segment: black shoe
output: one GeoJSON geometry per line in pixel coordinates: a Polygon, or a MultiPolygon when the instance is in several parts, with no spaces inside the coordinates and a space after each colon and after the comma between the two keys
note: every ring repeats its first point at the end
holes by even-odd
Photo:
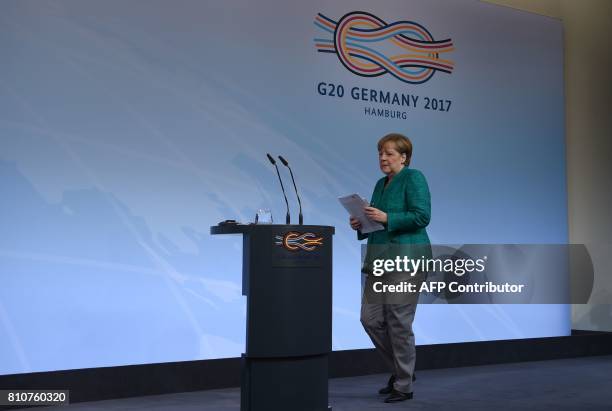
{"type": "Polygon", "coordinates": [[[391,376],[389,379],[386,387],[382,388],[377,392],[380,394],[382,394],[387,395],[392,393],[393,389],[393,385],[396,379],[395,375],[391,375],[391,376]]]}
{"type": "Polygon", "coordinates": [[[413,392],[405,393],[393,389],[391,393],[384,401],[386,403],[392,403],[399,402],[412,399],[413,397],[413,392]]]}
{"type": "MultiPolygon", "coordinates": [[[[393,390],[393,386],[396,379],[395,375],[391,375],[388,382],[387,386],[382,388],[378,391],[380,395],[381,394],[385,394],[383,395],[391,394],[393,390]]],[[[412,376],[412,382],[416,381],[416,375],[414,372],[412,376]]]]}

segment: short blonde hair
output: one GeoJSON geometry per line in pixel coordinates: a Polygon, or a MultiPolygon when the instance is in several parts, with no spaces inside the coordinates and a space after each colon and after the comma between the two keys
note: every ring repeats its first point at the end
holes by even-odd
{"type": "Polygon", "coordinates": [[[378,151],[380,152],[386,143],[390,142],[394,143],[396,150],[401,154],[405,154],[406,156],[405,166],[408,166],[410,163],[413,147],[410,139],[403,135],[398,133],[391,133],[386,135],[379,140],[377,144],[378,151]]]}

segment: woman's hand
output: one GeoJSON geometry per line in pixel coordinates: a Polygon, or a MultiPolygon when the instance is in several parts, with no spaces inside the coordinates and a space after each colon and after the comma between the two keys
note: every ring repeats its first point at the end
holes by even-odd
{"type": "Polygon", "coordinates": [[[385,224],[387,223],[387,214],[384,212],[376,208],[372,207],[365,207],[364,210],[367,217],[372,220],[380,223],[385,224]]]}
{"type": "Polygon", "coordinates": [[[360,230],[362,226],[361,222],[357,219],[351,216],[350,218],[350,222],[351,228],[353,228],[355,230],[360,230]]]}

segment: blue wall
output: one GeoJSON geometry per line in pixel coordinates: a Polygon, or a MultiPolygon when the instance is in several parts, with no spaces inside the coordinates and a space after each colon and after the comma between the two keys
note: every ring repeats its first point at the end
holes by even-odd
{"type": "MultiPolygon", "coordinates": [[[[376,140],[390,131],[409,135],[415,144],[412,166],[425,172],[432,194],[431,241],[438,243],[567,243],[567,223],[565,167],[562,26],[559,21],[473,1],[387,1],[382,4],[360,1],[314,1],[297,4],[267,0],[255,2],[147,1],[6,0],[0,3],[0,228],[0,374],[239,356],[244,347],[245,301],[241,294],[241,239],[209,236],[209,227],[228,217],[251,222],[258,207],[271,208],[276,222],[283,221],[284,204],[265,152],[282,154],[292,162],[301,189],[307,223],[335,225],[333,347],[337,350],[372,346],[359,323],[360,286],[359,263],[360,247],[336,198],[355,191],[368,198],[378,177],[376,140]],[[334,54],[317,52],[313,39],[326,34],[312,23],[319,12],[335,20],[356,9],[367,11],[390,23],[407,19],[425,26],[436,40],[451,38],[456,49],[443,57],[455,62],[452,74],[438,72],[424,84],[408,84],[391,76],[361,77],[347,71],[334,54]],[[419,96],[419,107],[398,107],[352,99],[352,87],[419,96]],[[375,117],[365,114],[366,107],[400,109],[406,118],[375,117]],[[344,86],[344,97],[321,96],[316,89],[320,82],[344,86]],[[425,97],[452,101],[449,112],[424,109],[425,97]]],[[[568,306],[461,306],[421,305],[414,325],[418,344],[563,335],[570,333],[568,306]]],[[[297,208],[291,194],[294,219],[297,208]]]]}

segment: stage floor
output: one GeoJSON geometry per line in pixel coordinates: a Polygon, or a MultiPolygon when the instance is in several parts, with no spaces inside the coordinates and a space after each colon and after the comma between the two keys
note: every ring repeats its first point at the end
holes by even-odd
{"type": "MultiPolygon", "coordinates": [[[[330,404],[334,411],[389,410],[393,409],[430,410],[508,410],[526,409],[539,410],[612,410],[612,355],[569,359],[418,371],[414,399],[402,403],[384,404],[381,400],[385,397],[376,395],[378,388],[385,385],[388,375],[372,375],[330,380],[330,404]]],[[[74,404],[64,407],[37,407],[36,410],[103,411],[239,411],[239,388],[226,389],[112,400],[74,404]]],[[[289,403],[286,410],[292,410],[289,403]]]]}

